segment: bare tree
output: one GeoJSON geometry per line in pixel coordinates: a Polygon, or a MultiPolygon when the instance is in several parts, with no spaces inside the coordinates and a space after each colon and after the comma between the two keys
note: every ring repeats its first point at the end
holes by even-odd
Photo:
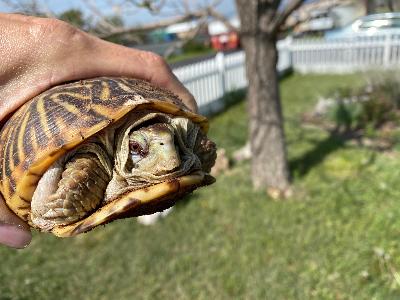
{"type": "MultiPolygon", "coordinates": [[[[210,21],[210,18],[220,20],[230,28],[236,30],[223,15],[218,12],[216,8],[222,1],[221,0],[205,1],[193,1],[183,0],[171,1],[158,0],[154,1],[144,0],[126,0],[126,3],[130,4],[134,7],[139,8],[145,8],[154,15],[165,16],[161,20],[153,22],[148,22],[144,24],[138,24],[128,27],[108,27],[108,31],[100,35],[101,38],[107,38],[130,33],[145,32],[160,28],[164,28],[174,24],[196,20],[198,26],[193,29],[194,34],[188,35],[190,39],[198,33],[200,28],[210,21]]],[[[90,1],[87,1],[88,6],[96,15],[101,17],[101,14],[94,5],[90,5],[90,1]]],[[[102,20],[104,20],[104,16],[102,16],[102,20]]]]}
{"type": "Polygon", "coordinates": [[[126,5],[130,4],[131,8],[140,9],[145,9],[152,14],[163,17],[159,20],[154,22],[148,22],[144,24],[138,24],[131,26],[121,26],[117,27],[105,22],[106,18],[97,10],[95,5],[89,1],[85,2],[93,13],[104,23],[103,30],[97,34],[100,38],[107,39],[113,39],[116,37],[138,34],[170,26],[179,23],[194,21],[196,25],[183,37],[177,43],[173,43],[164,51],[164,56],[167,57],[174,52],[175,47],[181,47],[193,40],[202,32],[206,31],[206,27],[211,19],[215,19],[220,20],[225,23],[228,27],[232,27],[223,15],[218,12],[216,8],[222,1],[218,0],[207,1],[207,0],[192,1],[186,0],[171,0],[167,1],[163,0],[124,0],[124,11],[126,11],[126,5]]]}
{"type": "Polygon", "coordinates": [[[73,8],[59,16],[52,12],[45,1],[33,0],[0,0],[4,4],[8,6],[13,11],[37,16],[54,17],[60,18],[69,22],[73,25],[77,26],[103,39],[119,43],[126,43],[130,44],[143,42],[142,37],[144,33],[161,28],[165,28],[174,24],[191,21],[195,21],[196,25],[189,33],[176,44],[171,44],[171,48],[166,49],[166,56],[173,51],[175,46],[181,46],[195,39],[205,28],[208,22],[212,19],[220,20],[230,28],[233,28],[223,15],[218,12],[216,8],[223,0],[199,0],[195,1],[181,0],[105,0],[108,6],[112,8],[112,15],[106,14],[98,8],[98,3],[94,0],[81,1],[86,6],[89,16],[84,24],[79,25],[83,19],[83,13],[79,15],[80,11],[73,8]],[[113,20],[121,20],[133,17],[137,14],[143,12],[143,10],[160,17],[158,21],[144,23],[127,26],[122,22],[113,22],[113,20]]]}
{"type": "Polygon", "coordinates": [[[241,22],[240,36],[246,55],[246,67],[249,84],[248,89],[248,105],[250,138],[252,157],[252,181],[255,186],[276,189],[284,191],[289,187],[290,179],[287,158],[278,80],[278,76],[276,68],[278,55],[276,45],[278,32],[289,15],[302,4],[303,0],[292,0],[288,1],[274,0],[236,0],[237,7],[241,22]],[[282,6],[282,2],[287,3],[282,6]]]}

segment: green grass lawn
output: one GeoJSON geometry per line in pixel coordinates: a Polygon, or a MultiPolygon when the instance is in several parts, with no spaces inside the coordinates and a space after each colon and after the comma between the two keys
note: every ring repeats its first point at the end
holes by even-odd
{"type": "Polygon", "coordinates": [[[170,56],[172,57],[167,58],[167,62],[171,64],[174,63],[189,59],[210,54],[216,53],[216,51],[214,49],[210,48],[207,49],[195,50],[182,53],[183,54],[176,55],[170,56]]]}
{"type": "MultiPolygon", "coordinates": [[[[291,167],[294,178],[294,196],[289,200],[273,201],[262,191],[253,191],[249,177],[249,163],[240,163],[219,177],[216,184],[195,193],[185,201],[181,202],[171,214],[152,227],[142,227],[133,219],[118,221],[76,238],[60,239],[47,234],[35,234],[31,247],[18,251],[0,247],[0,299],[400,299],[400,161],[398,152],[380,153],[346,144],[329,136],[324,131],[301,126],[301,113],[311,108],[318,96],[338,87],[360,84],[360,75],[333,76],[305,76],[295,75],[282,80],[281,86],[291,167]]],[[[240,102],[212,119],[210,136],[230,154],[245,143],[247,131],[244,102],[240,102]]]]}

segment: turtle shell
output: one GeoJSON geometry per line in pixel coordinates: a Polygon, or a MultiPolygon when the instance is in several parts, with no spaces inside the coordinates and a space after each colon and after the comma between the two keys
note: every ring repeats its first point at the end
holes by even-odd
{"type": "MultiPolygon", "coordinates": [[[[199,126],[205,134],[208,129],[208,122],[205,117],[192,113],[180,100],[177,96],[166,90],[157,88],[145,81],[128,78],[101,77],[59,85],[48,90],[27,102],[6,122],[0,133],[0,191],[4,197],[7,205],[22,219],[30,222],[30,203],[40,178],[57,159],[98,132],[116,122],[133,110],[151,110],[188,118],[199,126]]],[[[114,219],[144,213],[158,203],[165,203],[158,208],[171,205],[176,197],[203,184],[208,180],[204,174],[198,173],[181,177],[174,180],[131,192],[123,197],[118,203],[112,202],[104,206],[85,219],[70,225],[54,227],[53,233],[60,236],[70,236],[87,231],[98,225],[106,223],[114,219]],[[141,207],[132,213],[132,208],[136,206],[141,207]]]]}

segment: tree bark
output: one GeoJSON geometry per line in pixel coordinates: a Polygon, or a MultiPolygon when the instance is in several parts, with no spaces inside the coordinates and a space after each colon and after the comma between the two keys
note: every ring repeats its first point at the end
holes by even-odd
{"type": "Polygon", "coordinates": [[[392,0],[387,0],[387,4],[388,8],[391,12],[394,12],[395,11],[394,7],[393,2],[392,0]]]}
{"type": "Polygon", "coordinates": [[[365,5],[365,9],[366,15],[375,13],[376,11],[376,5],[375,0],[364,0],[365,5]]]}
{"type": "Polygon", "coordinates": [[[290,183],[282,116],[277,72],[276,67],[277,62],[276,33],[269,30],[277,8],[267,3],[262,8],[263,1],[251,0],[236,0],[241,21],[241,41],[245,50],[247,77],[249,82],[247,100],[248,100],[249,130],[252,158],[252,181],[255,187],[261,188],[276,188],[283,191],[287,189],[290,183]]]}
{"type": "Polygon", "coordinates": [[[246,56],[247,75],[249,83],[248,90],[248,99],[249,131],[251,144],[252,160],[252,180],[255,187],[271,187],[283,190],[287,189],[289,185],[289,175],[286,150],[279,90],[278,81],[278,75],[276,70],[277,52],[274,39],[267,37],[262,38],[258,37],[245,37],[243,40],[246,56]]]}

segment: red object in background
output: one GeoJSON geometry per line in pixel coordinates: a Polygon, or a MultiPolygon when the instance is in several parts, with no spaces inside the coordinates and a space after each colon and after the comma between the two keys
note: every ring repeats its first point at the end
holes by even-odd
{"type": "Polygon", "coordinates": [[[231,33],[226,33],[212,36],[211,38],[211,42],[212,48],[218,51],[221,51],[233,49],[237,49],[239,46],[239,38],[237,33],[235,32],[229,32],[231,33]]]}

